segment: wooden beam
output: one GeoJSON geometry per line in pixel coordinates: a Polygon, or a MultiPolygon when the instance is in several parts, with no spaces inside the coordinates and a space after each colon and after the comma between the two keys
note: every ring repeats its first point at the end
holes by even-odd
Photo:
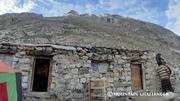
{"type": "Polygon", "coordinates": [[[91,81],[90,79],[88,84],[89,92],[89,101],[91,101],[91,81]]]}

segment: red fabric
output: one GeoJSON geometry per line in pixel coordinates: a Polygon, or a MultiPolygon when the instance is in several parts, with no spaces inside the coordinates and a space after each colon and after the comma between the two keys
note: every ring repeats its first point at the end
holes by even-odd
{"type": "Polygon", "coordinates": [[[6,86],[6,82],[2,83],[0,83],[0,101],[8,101],[7,90],[6,86]]]}
{"type": "Polygon", "coordinates": [[[8,65],[1,61],[0,62],[0,73],[13,72],[20,72],[16,70],[8,65]]]}

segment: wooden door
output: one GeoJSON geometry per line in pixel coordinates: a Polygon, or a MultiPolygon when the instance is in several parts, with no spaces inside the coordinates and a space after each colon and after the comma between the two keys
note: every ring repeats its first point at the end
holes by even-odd
{"type": "Polygon", "coordinates": [[[140,70],[141,72],[140,65],[138,64],[131,64],[131,71],[132,85],[131,86],[133,91],[138,90],[142,90],[141,75],[142,77],[140,70]]]}

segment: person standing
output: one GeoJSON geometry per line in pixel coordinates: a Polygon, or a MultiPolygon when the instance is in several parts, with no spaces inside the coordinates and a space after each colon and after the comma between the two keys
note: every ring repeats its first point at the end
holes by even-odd
{"type": "Polygon", "coordinates": [[[166,93],[166,89],[167,90],[174,92],[173,87],[172,89],[171,83],[169,77],[170,79],[170,72],[169,68],[165,65],[167,63],[163,62],[159,65],[158,63],[159,66],[157,72],[161,80],[162,92],[165,93],[166,93]]]}

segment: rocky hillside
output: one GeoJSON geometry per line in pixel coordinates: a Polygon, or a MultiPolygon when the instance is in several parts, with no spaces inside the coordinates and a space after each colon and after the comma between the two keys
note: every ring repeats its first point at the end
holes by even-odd
{"type": "Polygon", "coordinates": [[[106,47],[121,48],[125,49],[142,50],[150,50],[162,53],[162,55],[167,61],[179,63],[180,57],[180,46],[179,48],[180,42],[180,37],[176,35],[171,31],[160,26],[152,23],[134,19],[132,18],[126,18],[119,15],[111,14],[107,14],[107,13],[96,16],[96,15],[83,14],[79,14],[75,11],[72,10],[63,16],[53,17],[43,17],[42,15],[33,13],[21,13],[19,14],[15,13],[5,14],[0,16],[0,37],[1,41],[8,41],[20,43],[45,43],[66,45],[81,46],[87,46],[106,47]]]}

